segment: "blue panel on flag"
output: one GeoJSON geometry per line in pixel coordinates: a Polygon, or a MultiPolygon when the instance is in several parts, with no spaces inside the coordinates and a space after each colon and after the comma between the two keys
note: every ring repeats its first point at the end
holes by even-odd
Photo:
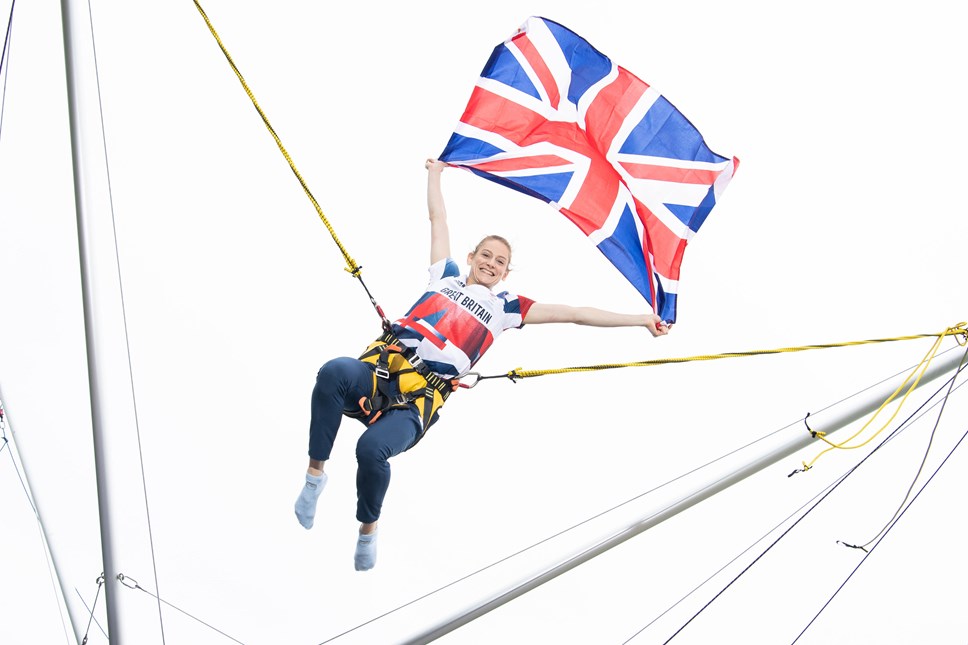
{"type": "MultiPolygon", "coordinates": [[[[572,172],[525,176],[503,177],[486,172],[473,167],[467,167],[471,172],[501,185],[518,191],[546,202],[558,201],[566,188],[573,174],[572,172]]],[[[452,161],[448,157],[446,161],[452,161]]]]}
{"type": "Polygon", "coordinates": [[[490,157],[504,152],[505,151],[489,143],[479,139],[466,137],[455,132],[452,135],[440,157],[443,160],[456,162],[481,159],[490,157]]]}
{"type": "Polygon", "coordinates": [[[634,216],[626,206],[612,235],[599,243],[597,247],[648,302],[652,304],[649,272],[645,262],[644,254],[634,216]]]}
{"type": "Polygon", "coordinates": [[[610,60],[599,52],[586,41],[570,30],[552,21],[544,21],[561,48],[564,56],[569,62],[572,72],[571,81],[568,88],[568,98],[571,103],[577,105],[580,98],[588,89],[610,73],[612,69],[612,64],[610,60]]]}
{"type": "Polygon", "coordinates": [[[545,201],[558,201],[564,193],[568,186],[574,173],[569,171],[560,173],[549,173],[521,176],[516,176],[511,179],[535,194],[540,194],[545,201]]]}
{"type": "Polygon", "coordinates": [[[705,197],[699,206],[668,204],[665,205],[681,222],[690,228],[693,232],[697,232],[715,205],[715,200],[714,189],[710,187],[705,197]]]}
{"type": "Polygon", "coordinates": [[[718,163],[727,159],[709,151],[701,135],[689,121],[664,97],[659,97],[631,133],[620,149],[620,153],[646,155],[667,158],[718,163]]]}
{"type": "Polygon", "coordinates": [[[492,53],[480,76],[500,82],[540,100],[540,95],[526,72],[511,53],[503,46],[498,46],[492,53]]]}

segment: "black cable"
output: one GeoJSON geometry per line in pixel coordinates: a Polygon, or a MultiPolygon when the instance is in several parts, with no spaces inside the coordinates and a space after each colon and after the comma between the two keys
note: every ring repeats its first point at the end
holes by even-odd
{"type": "Polygon", "coordinates": [[[860,461],[852,467],[797,520],[712,598],[663,643],[668,643],[674,638],[689,624],[694,620],[776,545],[801,521],[814,510],[842,483],[870,458],[893,438],[904,428],[908,426],[919,412],[936,396],[946,387],[950,387],[959,373],[965,368],[962,365],[956,373],[924,402],[902,423],[876,447],[860,461]]]}
{"type": "MultiPolygon", "coordinates": [[[[865,554],[847,577],[824,604],[817,613],[808,623],[792,643],[796,643],[845,586],[876,548],[913,504],[946,463],[968,435],[968,431],[966,431],[948,453],[929,478],[923,484],[913,499],[897,513],[888,524],[887,528],[882,530],[876,543],[869,551],[864,548],[865,554]]],[[[942,407],[938,414],[932,434],[937,428],[946,403],[953,390],[950,386],[942,402],[942,407]]],[[[952,387],[957,373],[949,380],[952,387]]],[[[964,363],[964,358],[957,372],[960,372],[964,363]]],[[[965,356],[968,358],[968,351],[965,356]]]]}
{"type": "Polygon", "coordinates": [[[0,51],[0,74],[3,74],[3,88],[0,97],[0,135],[2,135],[3,127],[2,128],[6,93],[6,86],[8,75],[3,73],[5,60],[10,48],[12,32],[12,26],[15,4],[15,0],[12,1],[3,47],[0,51]]]}

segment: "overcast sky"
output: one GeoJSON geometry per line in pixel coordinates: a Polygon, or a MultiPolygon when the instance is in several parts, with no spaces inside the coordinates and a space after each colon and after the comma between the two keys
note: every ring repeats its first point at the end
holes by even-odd
{"type": "MultiPolygon", "coordinates": [[[[353,570],[356,423],[342,426],[313,530],[305,532],[291,512],[305,472],[309,399],[317,368],[332,356],[357,355],[379,332],[379,319],[191,2],[143,3],[91,0],[103,118],[141,450],[111,453],[117,471],[136,474],[119,486],[120,571],[183,612],[163,609],[164,643],[232,643],[200,620],[243,643],[321,643],[583,522],[918,363],[931,340],[484,383],[456,394],[420,447],[393,460],[393,480],[381,520],[378,567],[364,575],[353,570]]],[[[937,333],[968,318],[961,258],[968,229],[963,206],[967,100],[960,86],[968,53],[954,2],[674,3],[580,2],[401,3],[207,2],[203,6],[333,227],[389,317],[403,315],[425,284],[429,245],[423,161],[441,152],[491,51],[532,14],[559,21],[658,90],[693,122],[716,153],[741,159],[738,172],[684,256],[677,324],[668,337],[653,340],[644,330],[538,326],[508,332],[477,366],[483,374],[937,333]]],[[[4,71],[0,164],[0,394],[72,602],[94,603],[101,566],[89,392],[59,3],[17,2],[4,71]]],[[[869,460],[672,642],[790,643],[821,612],[798,643],[959,643],[968,629],[960,590],[968,568],[962,548],[965,456],[958,451],[853,575],[864,554],[837,543],[866,543],[893,517],[931,447],[915,493],[968,428],[961,392],[949,399],[932,440],[938,406],[869,460]]],[[[829,452],[806,474],[786,476],[823,448],[815,444],[442,638],[439,642],[663,643],[778,537],[772,530],[864,458],[878,439],[862,450],[829,452]],[[742,552],[738,561],[643,631],[637,633],[742,552]]],[[[543,203],[450,168],[442,176],[455,254],[462,256],[483,234],[502,233],[515,247],[508,288],[538,300],[640,312],[646,304],[575,227],[543,203]]],[[[0,643],[68,643],[37,528],[7,445],[0,458],[0,643]]],[[[156,602],[142,591],[122,589],[126,642],[163,643],[156,602]]],[[[410,626],[439,622],[441,606],[420,602],[332,642],[395,642],[401,614],[410,626]]],[[[501,566],[522,576],[547,564],[537,548],[501,566]]],[[[466,589],[470,603],[496,591],[486,575],[435,595],[466,589]]],[[[940,381],[921,389],[897,416],[905,418],[940,381]]],[[[589,537],[577,529],[565,548],[576,549],[589,537]]],[[[105,630],[103,593],[94,614],[105,630]]],[[[107,642],[95,623],[88,642],[107,642]]],[[[605,520],[618,531],[630,519],[605,520]]]]}

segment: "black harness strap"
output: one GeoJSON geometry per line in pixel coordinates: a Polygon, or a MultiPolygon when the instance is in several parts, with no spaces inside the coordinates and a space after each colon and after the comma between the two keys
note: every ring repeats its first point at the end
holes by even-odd
{"type": "Polygon", "coordinates": [[[350,416],[367,418],[369,424],[375,422],[386,409],[404,408],[423,398],[422,429],[414,444],[420,440],[433,422],[435,413],[456,387],[453,383],[443,379],[433,372],[412,349],[402,344],[394,334],[387,329],[380,337],[375,345],[358,358],[373,368],[375,381],[374,396],[360,398],[360,413],[346,413],[350,416]],[[414,372],[420,375],[425,382],[425,386],[406,392],[399,392],[399,379],[401,375],[414,372]],[[392,371],[390,353],[400,354],[410,366],[392,371]],[[440,405],[435,406],[435,393],[439,393],[442,400],[440,405]],[[370,359],[376,356],[375,363],[370,359]]]}

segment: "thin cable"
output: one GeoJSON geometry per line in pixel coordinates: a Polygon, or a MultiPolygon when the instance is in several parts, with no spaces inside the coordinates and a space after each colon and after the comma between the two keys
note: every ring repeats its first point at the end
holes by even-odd
{"type": "MultiPolygon", "coordinates": [[[[81,645],[86,645],[91,624],[94,618],[94,612],[104,581],[104,577],[103,573],[97,578],[97,590],[94,602],[91,607],[88,623],[83,637],[81,645]]],[[[99,629],[100,625],[98,625],[99,629]]]]}
{"type": "MultiPolygon", "coordinates": [[[[13,450],[11,447],[8,451],[12,465],[17,476],[29,505],[35,517],[38,516],[38,512],[31,497],[24,478],[13,454],[13,450]]],[[[0,451],[7,447],[8,443],[8,439],[6,435],[6,429],[5,412],[3,406],[2,400],[0,400],[0,435],[2,435],[3,447],[0,447],[0,451]]]]}
{"type": "MultiPolygon", "coordinates": [[[[887,529],[876,543],[869,551],[865,550],[865,554],[851,572],[803,629],[791,645],[796,643],[817,619],[823,611],[827,608],[882,541],[919,497],[946,463],[968,435],[968,431],[966,431],[948,453],[932,474],[924,483],[915,496],[892,521],[887,529]]],[[[943,403],[936,422],[936,428],[944,409],[943,403]]],[[[951,393],[950,389],[943,402],[945,404],[951,393]]]]}
{"type": "Polygon", "coordinates": [[[381,619],[486,571],[580,527],[591,522],[635,501],[673,484],[686,477],[726,458],[777,433],[781,432],[797,424],[799,420],[787,425],[743,446],[693,469],[661,484],[585,519],[504,557],[409,601],[395,608],[385,612],[323,641],[318,645],[324,645],[381,619]]]}
{"type": "MultiPolygon", "coordinates": [[[[102,138],[108,196],[115,247],[115,257],[118,268],[118,278],[123,326],[125,337],[125,345],[134,414],[134,425],[137,441],[147,528],[155,588],[159,590],[158,576],[149,506],[140,427],[131,356],[126,307],[121,267],[120,251],[117,240],[117,229],[111,181],[109,158],[105,134],[102,138]]],[[[100,82],[93,22],[93,12],[90,1],[88,0],[88,11],[92,48],[94,73],[98,100],[98,111],[102,132],[106,133],[101,96],[100,82]]],[[[159,601],[158,608],[158,618],[162,641],[165,642],[164,627],[161,605],[159,601]]]]}
{"type": "Polygon", "coordinates": [[[242,642],[204,621],[174,605],[162,599],[157,595],[145,589],[138,584],[136,580],[119,573],[117,577],[119,582],[127,588],[139,590],[157,599],[159,603],[163,603],[168,606],[225,637],[241,645],[245,645],[242,642]]]}
{"type": "MultiPolygon", "coordinates": [[[[779,528],[788,522],[808,505],[833,486],[839,485],[840,481],[848,476],[852,471],[848,471],[835,479],[813,497],[794,511],[742,551],[735,556],[678,600],[654,618],[625,641],[623,645],[627,644],[688,598],[694,594],[750,550],[754,546],[762,542],[779,528]]],[[[915,411],[909,419],[902,424],[898,431],[885,439],[884,444],[888,443],[941,402],[937,402],[922,410],[926,404],[938,394],[943,386],[919,407],[920,412],[915,411]]],[[[959,389],[964,383],[958,385],[959,389]]]]}
{"type": "Polygon", "coordinates": [[[39,513],[33,500],[22,472],[13,453],[15,442],[10,442],[6,434],[6,415],[2,400],[0,400],[0,435],[2,435],[3,445],[0,449],[9,448],[8,453],[10,457],[12,466],[18,478],[25,497],[35,518],[39,541],[47,566],[51,589],[65,635],[69,640],[67,623],[63,614],[61,603],[57,600],[59,593],[51,555],[49,553],[47,543],[39,513]]]}
{"type": "MultiPolygon", "coordinates": [[[[94,606],[89,607],[78,589],[75,587],[75,592],[87,611],[89,612],[94,623],[99,629],[106,639],[108,638],[107,632],[93,614],[94,612],[94,606]]],[[[87,634],[84,638],[86,643],[87,634]]],[[[90,623],[88,625],[88,630],[89,632],[90,623]]],[[[98,588],[100,590],[100,584],[98,588]]],[[[96,598],[95,603],[96,605],[96,598]]]]}
{"type": "Polygon", "coordinates": [[[11,47],[12,25],[15,4],[16,0],[12,0],[11,7],[2,51],[0,51],[0,74],[3,74],[3,84],[2,96],[0,96],[0,135],[2,135],[3,128],[2,128],[4,112],[7,81],[8,74],[4,74],[4,63],[11,47]]]}
{"type": "MultiPolygon", "coordinates": [[[[844,544],[853,548],[858,548],[865,551],[868,546],[883,535],[900,515],[922,473],[930,452],[938,427],[943,409],[944,404],[942,404],[942,408],[931,431],[928,442],[918,469],[897,509],[889,521],[885,523],[881,530],[863,545],[850,545],[844,544]]],[[[968,349],[967,349],[957,369],[956,374],[960,372],[965,363],[968,358],[968,349]]],[[[949,386],[949,391],[944,400],[945,403],[953,390],[949,386]]],[[[954,386],[954,380],[953,378],[950,385],[954,386]]]]}
{"type": "Polygon", "coordinates": [[[623,642],[622,645],[626,645],[650,627],[656,622],[691,596],[737,561],[755,546],[763,541],[800,512],[826,491],[837,484],[846,475],[841,475],[812,498],[795,510],[743,550],[724,564],[720,568],[667,608],[623,642]]]}
{"type": "MultiPolygon", "coordinates": [[[[323,641],[318,645],[324,645],[386,617],[392,614],[475,576],[516,557],[635,501],[673,484],[678,481],[769,438],[774,435],[802,422],[801,418],[780,428],[693,469],[601,512],[530,545],[435,589],[340,633],[323,641]]],[[[831,407],[835,406],[907,371],[902,370],[878,383],[874,384],[819,410],[821,412],[831,407]]]]}
{"type": "Polygon", "coordinates": [[[680,633],[689,624],[694,620],[740,578],[748,571],[815,509],[841,484],[894,437],[902,427],[906,427],[918,412],[946,386],[955,380],[957,373],[920,406],[896,429],[853,467],[848,470],[844,477],[837,481],[835,486],[825,493],[799,518],[722,589],[701,608],[664,642],[664,645],[668,643],[680,633]]]}

